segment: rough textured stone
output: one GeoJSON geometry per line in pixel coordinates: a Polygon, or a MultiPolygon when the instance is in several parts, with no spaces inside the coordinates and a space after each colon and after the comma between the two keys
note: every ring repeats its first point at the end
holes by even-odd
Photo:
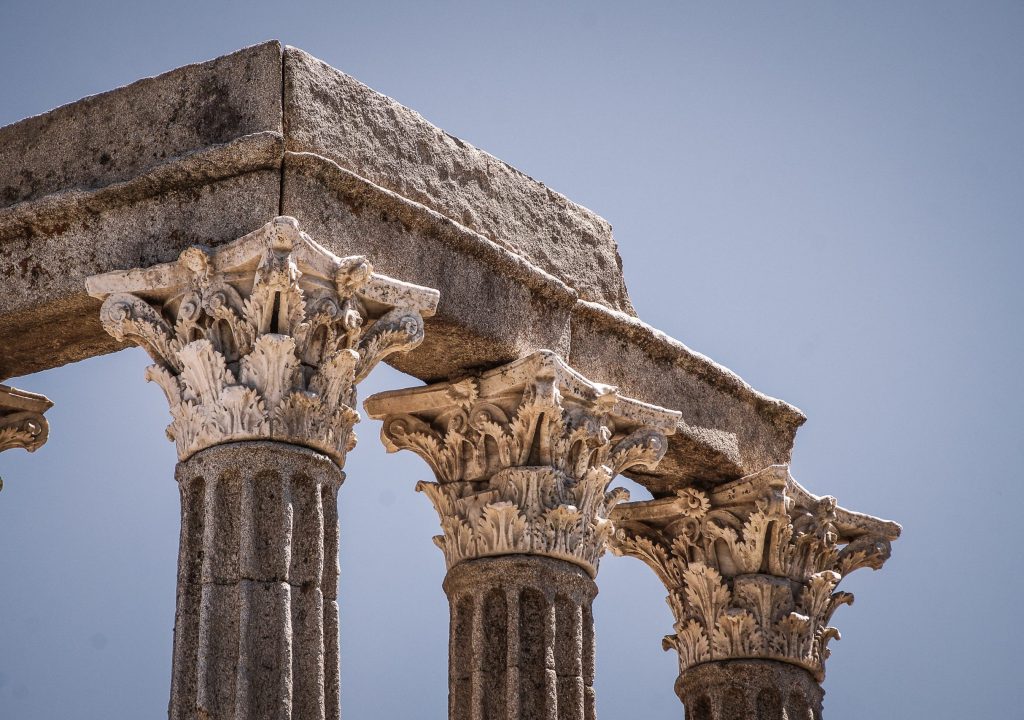
{"type": "Polygon", "coordinates": [[[317,155],[287,153],[285,160],[282,211],[297,218],[311,233],[340,254],[363,254],[372,259],[381,272],[442,291],[436,314],[427,320],[424,344],[417,351],[392,361],[398,369],[431,382],[514,359],[538,348],[568,351],[569,316],[577,295],[557,278],[542,272],[518,256],[436,212],[365,180],[317,155]]]}
{"type": "Polygon", "coordinates": [[[228,441],[265,438],[310,447],[329,455],[340,467],[355,440],[350,430],[357,420],[355,387],[382,358],[414,348],[423,338],[423,316],[435,312],[438,291],[376,274],[365,256],[337,257],[302,231],[294,218],[283,216],[217,249],[190,247],[174,262],[88,277],[87,290],[104,301],[99,313],[105,329],[118,340],[130,340],[144,347],[156,363],[148,368],[146,378],[159,384],[169,402],[172,419],[167,435],[175,440],[180,461],[206,447],[228,441]]]}
{"type": "Polygon", "coordinates": [[[630,396],[684,412],[658,473],[632,476],[660,496],[693,479],[727,481],[788,460],[796,430],[804,418],[795,408],[756,392],[730,372],[614,307],[629,308],[614,297],[621,282],[604,222],[478,150],[462,145],[411,112],[298,51],[283,53],[277,43],[269,43],[103,94],[0,130],[0,148],[10,156],[1,173],[14,205],[0,209],[0,273],[8,290],[0,299],[0,379],[22,375],[119,349],[120,345],[101,329],[97,301],[85,295],[84,280],[89,275],[171,261],[194,242],[215,247],[256,229],[281,212],[298,217],[330,251],[369,254],[381,271],[441,290],[439,313],[428,320],[425,341],[416,351],[394,360],[395,367],[430,382],[506,363],[541,348],[552,349],[596,381],[619,385],[630,396]],[[120,135],[124,145],[115,162],[74,158],[53,164],[78,145],[94,149],[120,135]],[[213,116],[204,99],[210,90],[235,121],[205,128],[213,116]],[[31,152],[20,152],[27,132],[35,137],[31,152]],[[282,110],[282,81],[287,73],[290,87],[282,110]],[[415,157],[407,157],[406,137],[415,141],[415,157]],[[523,245],[508,242],[512,231],[523,245]]]}
{"type": "Polygon", "coordinates": [[[0,296],[0,361],[0,377],[26,374],[123,348],[100,327],[99,302],[85,294],[85,281],[90,275],[171,261],[192,244],[214,246],[233,240],[255,229],[277,215],[279,178],[275,170],[257,170],[216,182],[188,184],[139,199],[133,192],[136,188],[114,187],[90,193],[85,197],[45,198],[39,204],[52,200],[53,209],[30,208],[23,205],[0,212],[0,274],[8,291],[0,296]]]}
{"type": "Polygon", "coordinates": [[[371,183],[314,154],[286,154],[283,209],[341,253],[361,253],[374,258],[383,272],[442,290],[437,314],[427,321],[426,338],[419,349],[395,359],[394,366],[429,382],[506,362],[542,347],[564,354],[586,375],[614,385],[646,402],[682,410],[684,416],[661,467],[646,477],[629,473],[657,494],[669,493],[680,481],[697,477],[709,481],[733,479],[773,463],[788,461],[794,435],[805,417],[792,406],[759,393],[728,370],[636,319],[578,299],[575,292],[553,277],[442,215],[371,183]]]}
{"type": "MultiPolygon", "coordinates": [[[[14,448],[21,448],[33,452],[43,445],[48,438],[49,426],[44,414],[54,403],[42,395],[28,392],[0,384],[0,452],[14,448]]],[[[0,479],[0,489],[2,489],[2,479],[0,479]]]]}
{"type": "Polygon", "coordinates": [[[629,494],[621,489],[608,491],[614,476],[636,466],[652,471],[664,454],[679,413],[618,395],[613,387],[592,383],[547,350],[460,381],[379,393],[364,401],[369,416],[385,419],[380,435],[390,453],[406,448],[420,455],[433,469],[437,482],[420,482],[416,489],[426,493],[438,512],[444,535],[434,539],[445,555],[449,567],[478,557],[526,553],[548,556],[576,563],[594,577],[612,530],[607,514],[629,494]]]}
{"type": "Polygon", "coordinates": [[[591,720],[595,717],[594,694],[594,632],[592,604],[598,588],[583,569],[569,562],[536,556],[513,555],[462,562],[450,570],[443,584],[451,607],[449,657],[449,720],[591,720]]]}
{"type": "Polygon", "coordinates": [[[94,189],[129,180],[172,159],[251,134],[263,132],[281,133],[281,45],[274,40],[209,61],[187,66],[104,93],[95,95],[0,129],[0,207],[74,189],[94,189]]]}
{"type": "Polygon", "coordinates": [[[163,388],[173,418],[167,436],[178,444],[182,521],[171,704],[171,720],[190,718],[335,718],[339,717],[336,594],[338,537],[335,501],[346,453],[354,444],[356,385],[382,357],[414,347],[423,338],[423,314],[434,312],[438,292],[378,275],[364,257],[339,258],[301,231],[294,217],[278,217],[262,227],[217,248],[189,247],[176,261],[88,277],[88,291],[104,301],[98,314],[105,329],[118,339],[142,345],[155,361],[146,374],[163,388]]]}
{"type": "Polygon", "coordinates": [[[663,638],[663,648],[678,651],[680,673],[676,688],[688,709],[687,717],[715,720],[755,717],[778,718],[809,718],[807,707],[820,714],[820,695],[804,690],[799,701],[789,699],[790,687],[771,683],[788,675],[780,666],[791,665],[805,682],[794,687],[817,688],[805,680],[823,681],[829,641],[840,637],[837,629],[829,624],[837,607],[853,602],[853,595],[835,589],[844,576],[862,567],[881,569],[902,529],[897,524],[841,508],[833,497],[813,495],[796,483],[785,466],[776,466],[705,492],[692,487],[677,491],[674,497],[621,504],[611,514],[617,529],[611,547],[616,553],[638,557],[650,566],[670,591],[667,601],[674,615],[674,634],[663,638]],[[692,677],[721,681],[717,686],[706,686],[692,677]],[[769,660],[764,664],[729,664],[741,660],[769,660]],[[782,708],[799,708],[798,715],[783,715],[782,708]],[[729,668],[729,672],[705,671],[707,667],[729,668]]]}
{"type": "Polygon", "coordinates": [[[179,465],[176,472],[181,494],[182,520],[170,711],[171,720],[241,717],[312,720],[338,718],[337,571],[337,490],[345,476],[328,457],[307,449],[276,442],[226,443],[201,451],[179,465]]]}
{"type": "Polygon", "coordinates": [[[731,480],[773,464],[788,463],[796,431],[807,419],[796,407],[758,392],[731,371],[640,320],[593,303],[582,301],[575,303],[571,320],[570,365],[597,381],[615,384],[631,397],[682,411],[682,420],[665,459],[651,477],[634,477],[656,496],[671,494],[675,488],[693,481],[718,482],[731,480]]]}
{"type": "Polygon", "coordinates": [[[583,297],[633,314],[621,273],[621,263],[608,222],[501,161],[428,123],[422,116],[300,50],[288,47],[284,52],[284,123],[289,151],[317,153],[374,182],[437,211],[522,256],[575,289],[583,297]]]}
{"type": "Polygon", "coordinates": [[[540,352],[461,381],[375,394],[364,403],[370,416],[385,418],[381,435],[388,450],[411,449],[433,468],[437,482],[416,484],[433,502],[444,534],[433,539],[445,555],[449,572],[444,585],[451,604],[449,717],[455,720],[505,719],[584,720],[594,718],[592,600],[597,590],[592,581],[612,530],[607,514],[629,493],[607,488],[615,475],[632,466],[653,469],[664,454],[679,414],[618,395],[613,387],[592,383],[551,352],[540,352]]]}
{"type": "Polygon", "coordinates": [[[686,672],[677,683],[676,690],[685,707],[685,720],[821,720],[824,691],[809,673],[797,667],[780,662],[749,660],[704,663],[686,672]]]}
{"type": "Polygon", "coordinates": [[[104,299],[104,323],[117,337],[148,340],[176,422],[171,429],[185,439],[178,469],[183,519],[176,616],[171,718],[338,718],[337,492],[349,446],[355,386],[363,362],[382,356],[381,347],[411,349],[421,338],[428,304],[390,284],[382,296],[347,292],[373,285],[352,264],[332,255],[369,254],[379,269],[441,290],[442,302],[419,349],[393,361],[397,367],[425,380],[454,380],[404,395],[435,400],[407,410],[402,435],[391,421],[384,438],[399,447],[417,432],[439,477],[431,494],[444,526],[439,544],[450,561],[452,718],[593,718],[593,575],[620,496],[606,491],[615,471],[626,470],[656,495],[614,515],[619,550],[645,558],[669,585],[676,633],[667,644],[680,652],[678,691],[692,718],[819,718],[826,641],[838,633],[826,624],[835,607],[850,596],[832,592],[841,575],[865,565],[878,568],[899,527],[838,508],[776,475],[804,418],[798,409],[756,392],[737,376],[633,317],[608,223],[523,174],[432,126],[415,113],[298,50],[274,41],[78,102],[0,130],[0,380],[118,349],[99,324],[98,303],[85,295],[85,277],[106,273],[126,284],[90,289],[104,299]],[[266,254],[215,250],[283,213],[299,216],[325,246],[301,242],[305,265],[291,258],[292,242],[272,233],[266,254]],[[532,380],[514,375],[553,349],[592,380],[550,363],[532,380]],[[682,415],[620,398],[612,383],[640,401],[682,410],[682,415]],[[177,279],[183,282],[132,284],[139,278],[177,279]],[[265,437],[312,445],[328,455],[265,437]]]}

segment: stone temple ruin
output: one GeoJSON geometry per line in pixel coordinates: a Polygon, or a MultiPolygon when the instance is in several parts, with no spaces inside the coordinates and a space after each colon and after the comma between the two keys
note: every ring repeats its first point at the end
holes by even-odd
{"type": "MultiPolygon", "coordinates": [[[[594,600],[600,559],[606,550],[641,559],[664,581],[668,595],[665,647],[679,654],[678,695],[693,720],[820,718],[833,611],[853,598],[836,588],[848,572],[882,567],[901,528],[896,524],[845,509],[797,484],[787,468],[801,411],[754,390],[733,373],[639,320],[629,304],[610,227],[603,219],[301,51],[270,42],[92,97],[0,129],[0,268],[8,289],[0,298],[0,380],[139,345],[154,359],[147,375],[168,397],[182,518],[169,718],[327,719],[339,717],[337,498],[359,415],[355,388],[381,360],[427,383],[374,395],[363,403],[367,415],[383,420],[382,440],[389,451],[412,450],[431,467],[436,481],[418,485],[438,512],[450,607],[449,716],[455,720],[594,718],[594,600]],[[649,489],[654,499],[632,503],[610,484],[619,472],[649,489]]],[[[0,385],[0,449],[38,447],[47,439],[46,398],[0,385]]]]}

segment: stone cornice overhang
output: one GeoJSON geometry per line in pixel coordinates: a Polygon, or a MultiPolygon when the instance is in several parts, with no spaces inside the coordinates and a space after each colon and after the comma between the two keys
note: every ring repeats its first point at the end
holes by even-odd
{"type": "Polygon", "coordinates": [[[405,108],[299,51],[268,42],[209,62],[183,68],[81,101],[0,129],[0,273],[7,289],[0,299],[0,379],[27,374],[120,349],[99,325],[98,302],[86,294],[84,279],[90,275],[170,261],[191,244],[219,245],[245,235],[279,214],[295,216],[311,234],[337,255],[365,254],[382,273],[441,290],[441,301],[420,348],[393,361],[396,367],[430,383],[511,361],[541,347],[556,351],[587,378],[619,386],[625,395],[682,412],[682,420],[656,476],[636,477],[658,496],[689,480],[727,481],[789,459],[795,433],[805,418],[795,407],[757,392],[730,371],[632,316],[609,227],[600,218],[483,152],[445,134],[405,108]]]}

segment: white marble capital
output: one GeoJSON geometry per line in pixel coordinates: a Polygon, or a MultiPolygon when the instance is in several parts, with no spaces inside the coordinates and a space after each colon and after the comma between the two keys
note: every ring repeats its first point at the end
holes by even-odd
{"type": "Polygon", "coordinates": [[[364,257],[337,257],[301,231],[295,218],[279,217],[254,232],[218,248],[190,247],[175,262],[94,276],[86,281],[89,294],[103,300],[101,319],[106,330],[118,340],[142,345],[156,362],[147,370],[147,379],[157,382],[166,394],[173,419],[167,434],[176,444],[180,461],[209,446],[239,440],[275,440],[310,447],[328,454],[340,467],[354,442],[355,386],[383,357],[416,347],[423,339],[423,317],[433,314],[438,300],[438,291],[377,275],[364,257]]]}
{"type": "Polygon", "coordinates": [[[388,450],[411,449],[433,468],[437,482],[420,482],[416,488],[429,496],[440,517],[443,534],[434,539],[444,553],[449,568],[465,560],[513,554],[542,555],[577,563],[593,577],[612,531],[607,513],[628,494],[622,489],[607,491],[613,476],[628,469],[653,469],[667,450],[666,436],[674,432],[679,413],[621,396],[614,387],[594,383],[575,372],[554,353],[543,351],[462,381],[378,394],[364,403],[370,417],[385,419],[381,437],[388,450]]]}
{"type": "Polygon", "coordinates": [[[900,525],[840,508],[832,496],[814,497],[793,479],[787,466],[778,465],[708,490],[689,488],[678,490],[674,496],[619,505],[611,514],[616,527],[612,551],[644,560],[658,575],[669,591],[668,601],[675,618],[675,634],[665,638],[664,647],[678,650],[681,672],[707,661],[750,659],[778,660],[798,665],[822,681],[829,640],[839,638],[839,631],[828,623],[837,607],[852,602],[852,595],[835,589],[844,576],[861,567],[880,568],[890,555],[890,543],[900,535],[900,525]]]}

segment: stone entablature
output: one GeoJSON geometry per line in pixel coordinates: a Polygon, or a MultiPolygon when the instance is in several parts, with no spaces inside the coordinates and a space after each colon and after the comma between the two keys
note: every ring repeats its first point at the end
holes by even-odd
{"type": "Polygon", "coordinates": [[[688,668],[709,661],[743,659],[779,660],[801,666],[822,681],[829,640],[840,637],[837,629],[828,625],[835,609],[854,600],[850,593],[834,591],[842,578],[860,567],[880,568],[890,555],[890,543],[900,535],[900,525],[838,507],[834,497],[815,497],[792,479],[787,466],[772,466],[758,473],[707,491],[692,488],[680,490],[672,497],[620,505],[611,514],[616,527],[613,549],[617,554],[636,556],[651,566],[669,590],[668,602],[675,616],[675,634],[664,638],[664,647],[678,650],[681,676],[688,668]]]}
{"type": "Polygon", "coordinates": [[[680,414],[620,396],[612,386],[593,383],[571,369],[555,354],[544,350],[471,379],[373,395],[364,405],[371,417],[384,419],[381,437],[389,452],[410,448],[433,468],[437,482],[419,482],[416,489],[427,494],[439,514],[443,534],[434,539],[445,555],[448,567],[476,558],[515,554],[543,555],[576,563],[593,576],[613,529],[607,514],[629,494],[622,488],[607,492],[613,476],[629,468],[653,469],[667,449],[666,436],[673,433],[680,414]]]}
{"type": "Polygon", "coordinates": [[[485,153],[429,125],[414,113],[296,49],[269,42],[100,94],[0,129],[0,270],[7,291],[0,298],[0,381],[118,350],[120,346],[100,325],[96,301],[85,292],[85,278],[123,269],[171,262],[192,244],[219,246],[249,233],[277,215],[297,217],[303,228],[337,256],[366,255],[380,272],[441,291],[443,301],[427,323],[426,340],[411,353],[392,355],[386,362],[424,382],[437,382],[511,361],[542,348],[552,348],[583,375],[618,386],[624,394],[684,413],[657,472],[633,476],[657,497],[693,482],[727,482],[772,464],[788,462],[796,430],[805,419],[798,409],[754,390],[730,371],[631,315],[609,227],[603,220],[485,153]]]}
{"type": "Polygon", "coordinates": [[[337,257],[302,232],[294,218],[278,217],[263,227],[228,244],[212,249],[195,246],[185,250],[177,262],[90,277],[88,293],[103,300],[101,318],[104,328],[119,341],[130,341],[145,348],[156,363],[147,369],[147,379],[158,382],[167,397],[173,420],[167,431],[183,461],[204,448],[231,441],[272,439],[323,451],[340,466],[354,442],[353,426],[357,421],[355,387],[383,357],[415,347],[423,339],[423,316],[432,314],[439,300],[437,291],[375,274],[365,257],[337,257]]]}
{"type": "MultiPolygon", "coordinates": [[[[300,51],[271,42],[93,97],[0,130],[0,270],[10,285],[0,302],[0,380],[116,350],[117,342],[143,345],[155,361],[146,376],[162,386],[171,407],[169,437],[177,443],[183,519],[171,717],[339,717],[336,495],[357,419],[355,385],[382,359],[433,385],[373,396],[365,407],[386,422],[381,435],[388,450],[413,449],[433,467],[437,481],[418,484],[440,515],[451,605],[451,717],[593,718],[593,581],[606,545],[649,562],[668,587],[677,631],[664,642],[680,654],[679,694],[696,720],[750,716],[819,717],[831,614],[853,598],[835,587],[858,566],[881,567],[900,526],[838,508],[833,498],[812,496],[791,479],[786,464],[803,414],[633,316],[609,228],[605,221],[300,51]],[[608,485],[618,472],[627,472],[659,499],[634,504],[608,485]],[[373,257],[379,268],[418,286],[376,274],[364,256],[373,257]],[[226,120],[210,127],[211,107],[226,120]]],[[[37,448],[46,439],[45,398],[0,387],[0,447],[37,448]]]]}
{"type": "Polygon", "coordinates": [[[44,414],[53,404],[47,397],[8,386],[0,384],[0,452],[10,449],[22,448],[32,453],[43,445],[48,438],[49,426],[44,414]]]}

